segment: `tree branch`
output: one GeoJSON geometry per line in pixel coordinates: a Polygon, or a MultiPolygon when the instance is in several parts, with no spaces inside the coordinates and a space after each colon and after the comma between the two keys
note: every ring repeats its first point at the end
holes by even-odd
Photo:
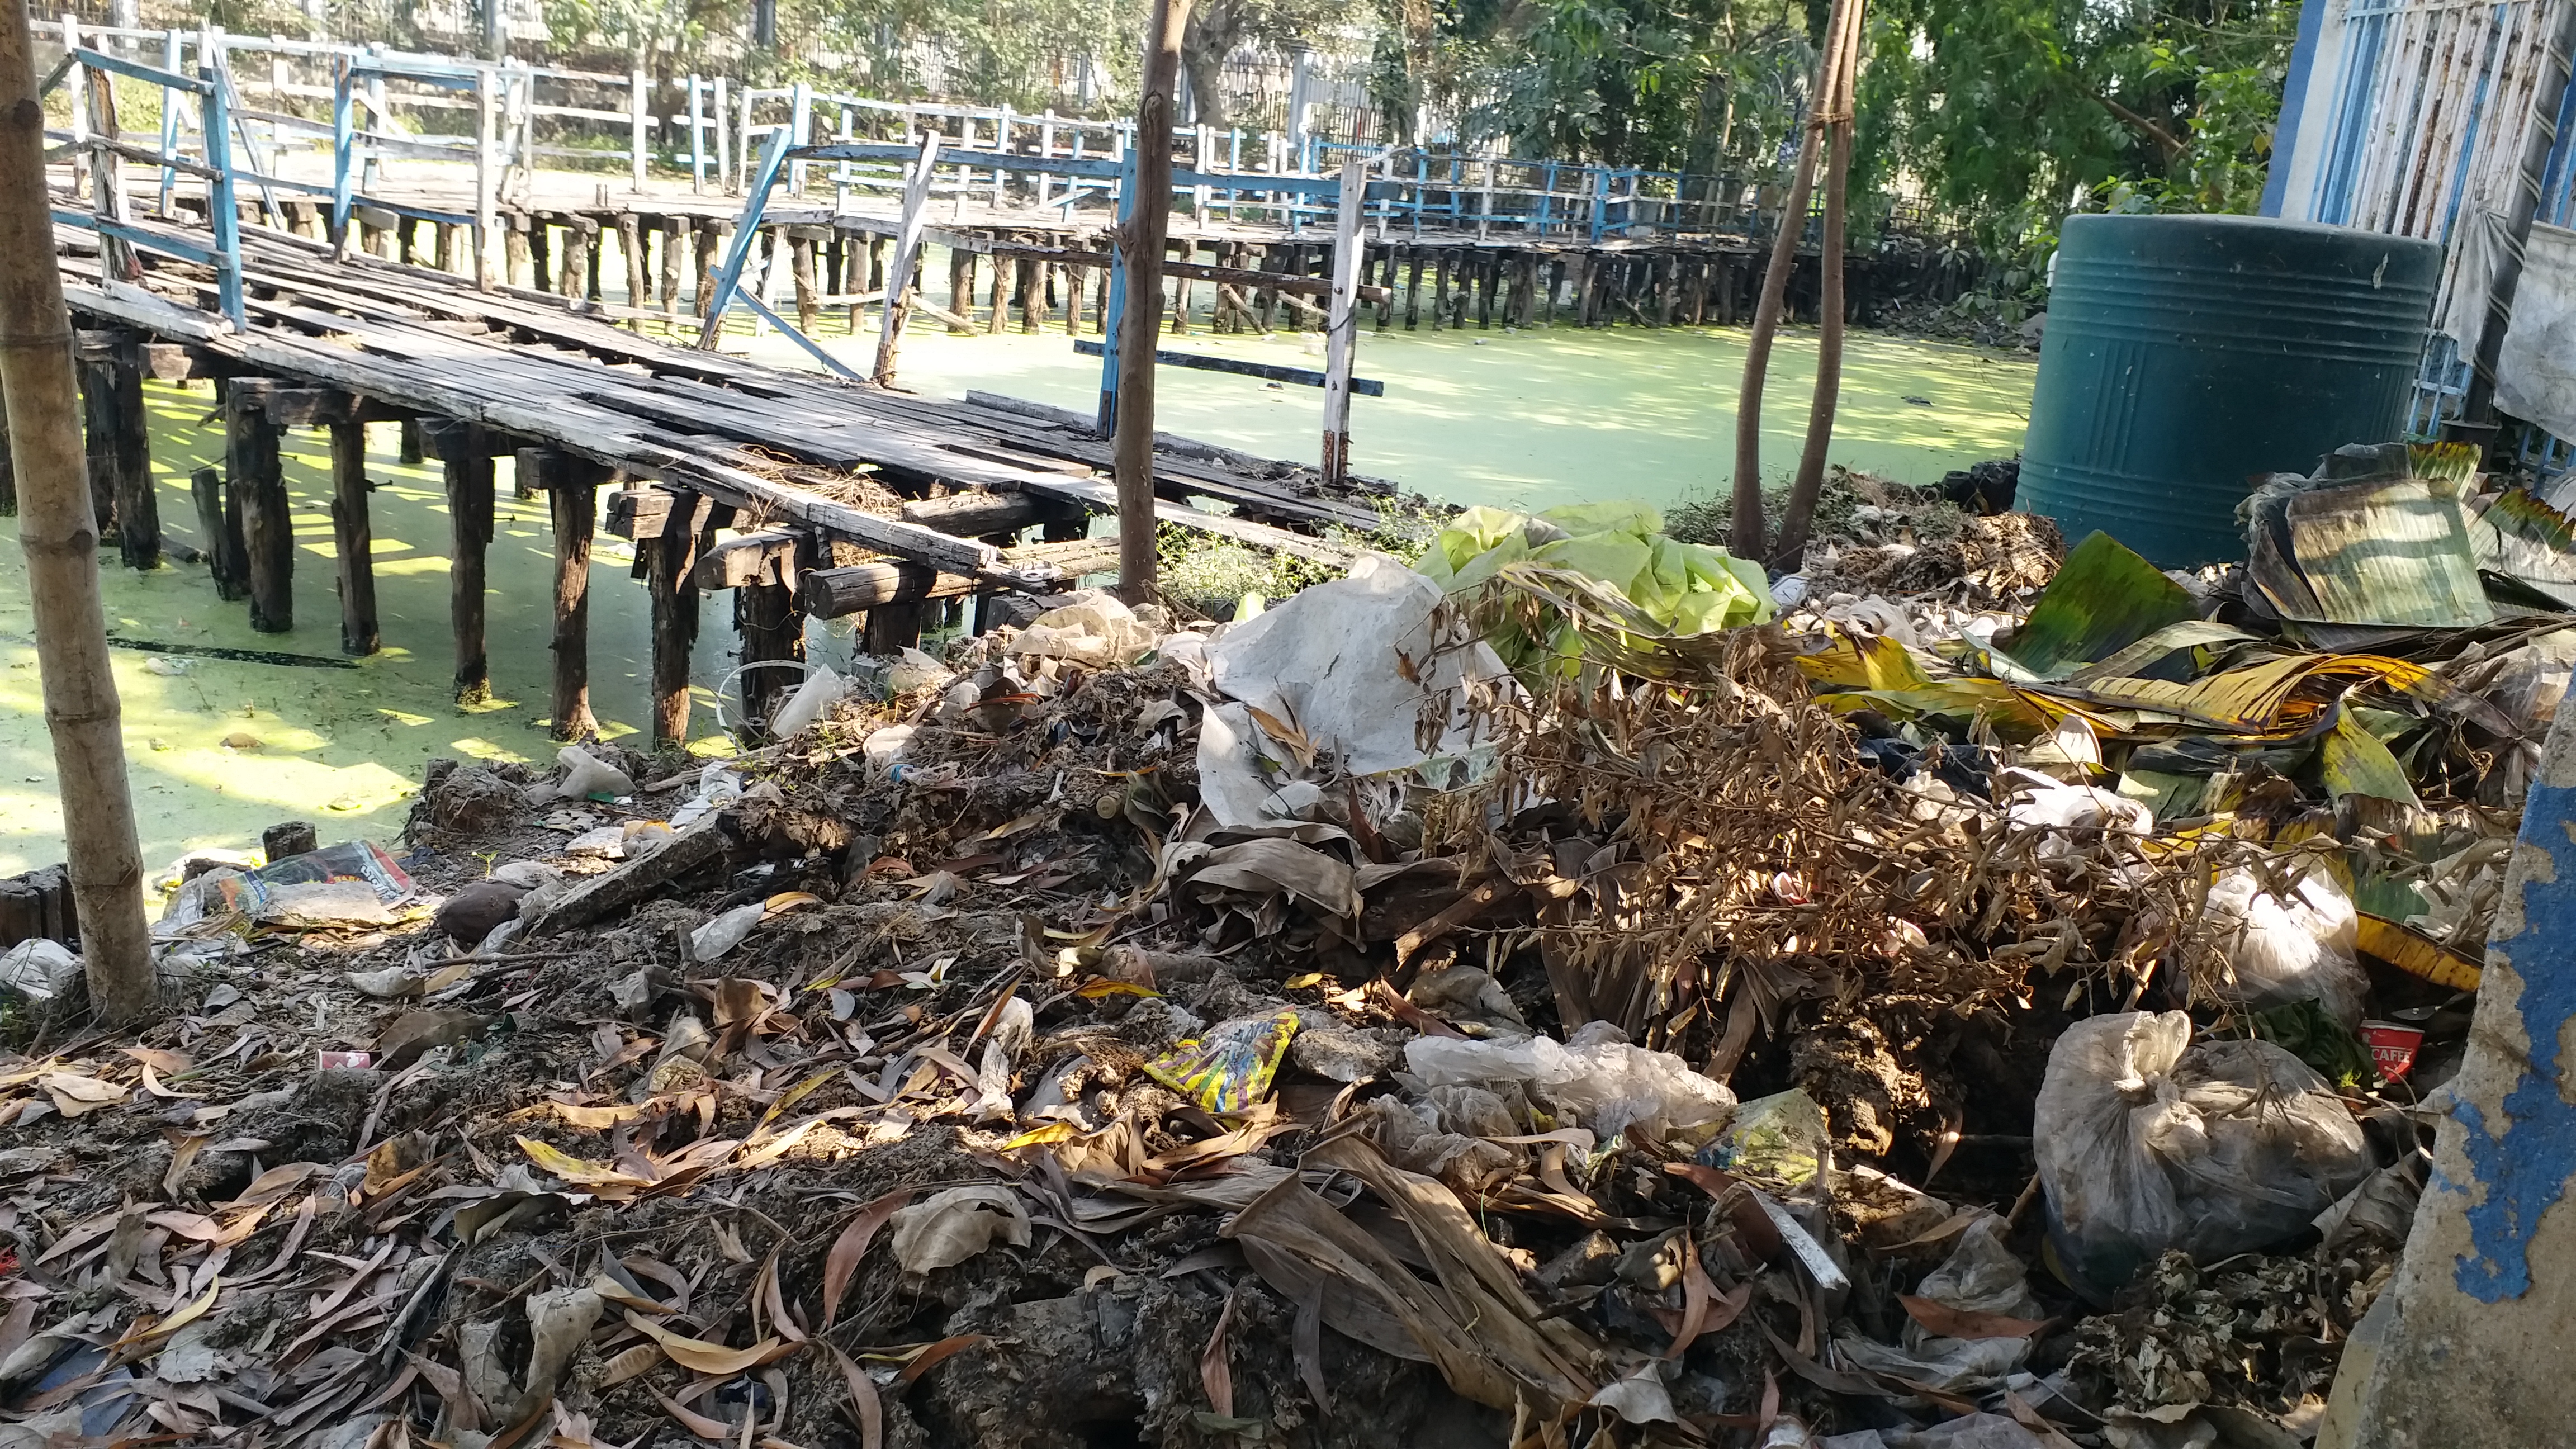
{"type": "Polygon", "coordinates": [[[2117,118],[2143,132],[2159,146],[2163,153],[2163,159],[2169,163],[2185,149],[2185,144],[2153,120],[2125,106],[2108,96],[2097,94],[2096,99],[2117,118]]]}

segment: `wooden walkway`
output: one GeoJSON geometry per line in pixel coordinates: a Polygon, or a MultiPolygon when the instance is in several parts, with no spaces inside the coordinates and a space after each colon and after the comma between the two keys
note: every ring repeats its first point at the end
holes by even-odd
{"type": "MultiPolygon", "coordinates": [[[[458,697],[486,695],[482,557],[492,538],[493,457],[516,455],[520,482],[553,494],[557,560],[555,734],[576,739],[589,727],[585,589],[598,490],[610,486],[609,528],[633,539],[653,607],[655,738],[685,740],[700,591],[733,589],[745,663],[802,658],[806,619],[865,613],[865,646],[886,653],[915,641],[928,600],[1060,592],[1079,576],[1114,569],[1114,545],[1088,538],[1091,515],[1115,510],[1106,442],[1044,413],[910,395],[661,343],[537,292],[479,290],[445,272],[363,258],[334,262],[322,246],[255,229],[242,248],[249,326],[236,332],[217,311],[213,272],[154,259],[139,281],[103,281],[95,236],[61,228],[67,298],[80,324],[95,502],[129,565],[156,563],[160,533],[139,403],[141,379],[217,378],[227,430],[227,469],[200,471],[196,498],[220,588],[248,601],[254,628],[283,632],[295,617],[294,550],[275,436],[282,426],[331,428],[343,648],[358,654],[376,649],[363,426],[394,420],[445,466],[451,516],[458,697]]],[[[1157,452],[1158,517],[1171,524],[1341,565],[1360,553],[1315,531],[1378,526],[1367,485],[1324,497],[1311,469],[1171,445],[1157,452]]],[[[742,693],[752,718],[796,672],[771,668],[746,675],[742,693]]]]}

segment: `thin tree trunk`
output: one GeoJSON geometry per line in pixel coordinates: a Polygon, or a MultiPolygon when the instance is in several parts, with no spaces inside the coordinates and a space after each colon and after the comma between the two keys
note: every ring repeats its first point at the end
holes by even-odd
{"type": "Polygon", "coordinates": [[[1844,272],[1848,174],[1853,146],[1856,70],[1866,0],[1849,0],[1842,31],[1833,38],[1839,61],[1830,110],[1822,117],[1831,130],[1820,263],[1820,329],[1818,362],[1809,424],[1800,463],[1772,550],[1772,562],[1787,569],[1798,565],[1819,499],[1836,417],[1845,337],[1844,272]]]}
{"type": "Polygon", "coordinates": [[[1155,0],[1153,27],[1147,47],[1136,135],[1135,195],[1129,234],[1122,238],[1121,260],[1125,270],[1113,452],[1120,536],[1119,594],[1131,605],[1151,601],[1155,592],[1157,568],[1153,451],[1155,366],[1163,261],[1169,230],[1174,92],[1190,0],[1155,0]]]}
{"type": "Polygon", "coordinates": [[[70,876],[91,1003],[104,1021],[121,1024],[145,1016],[158,1002],[141,891],[142,867],[122,741],[120,700],[111,670],[100,591],[97,530],[88,493],[70,321],[61,289],[45,175],[43,120],[26,11],[8,4],[0,16],[0,390],[5,396],[45,714],[56,762],[70,876]]]}
{"type": "MultiPolygon", "coordinates": [[[[1738,408],[1731,547],[1736,556],[1756,561],[1766,557],[1768,532],[1762,497],[1760,462],[1761,407],[1768,368],[1812,188],[1822,136],[1822,123],[1811,113],[1782,210],[1751,329],[1738,408]]],[[[1830,44],[1811,95],[1811,112],[1820,112],[1836,62],[1830,44]]],[[[1835,0],[1827,32],[1829,38],[1841,34],[1852,0],[1835,0]]]]}

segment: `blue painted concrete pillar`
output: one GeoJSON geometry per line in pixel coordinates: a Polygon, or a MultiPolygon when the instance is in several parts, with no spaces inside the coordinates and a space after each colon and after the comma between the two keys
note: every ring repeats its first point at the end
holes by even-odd
{"type": "Polygon", "coordinates": [[[2576,1344],[2576,1207],[2567,1202],[2576,1176],[2576,704],[2561,708],[2545,745],[2491,934],[2465,1063],[2456,1078],[2426,1101],[2439,1114],[2435,1169],[2394,1282],[2394,1321],[2362,1398],[2355,1449],[2407,1449],[2576,1443],[2576,1374],[2570,1373],[2570,1344],[2576,1344]]]}

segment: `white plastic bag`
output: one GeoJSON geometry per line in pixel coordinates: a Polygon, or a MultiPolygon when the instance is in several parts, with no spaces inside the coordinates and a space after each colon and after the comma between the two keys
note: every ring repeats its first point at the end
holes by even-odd
{"type": "Polygon", "coordinates": [[[1040,615],[1008,643],[1009,654],[1062,659],[1094,668],[1126,667],[1156,647],[1160,636],[1116,597],[1101,590],[1088,589],[1075,592],[1068,604],[1040,615]]]}
{"type": "Polygon", "coordinates": [[[770,722],[770,733],[773,739],[786,740],[817,723],[832,704],[838,701],[847,691],[847,681],[827,667],[818,664],[788,700],[777,709],[770,722]]]}
{"type": "Polygon", "coordinates": [[[611,801],[634,793],[634,781],[622,771],[602,761],[577,745],[569,745],[559,751],[558,760],[566,772],[556,786],[561,795],[568,798],[585,798],[596,801],[611,801]]]}
{"type": "MultiPolygon", "coordinates": [[[[1838,1344],[1856,1365],[1947,1391],[1981,1390],[2020,1369],[2033,1347],[2030,1337],[1955,1338],[1934,1334],[1909,1316],[1905,1324],[1901,1349],[1850,1335],[1838,1336],[1838,1344]]],[[[2046,1315],[2029,1288],[2025,1265],[2004,1245],[2004,1219],[1986,1215],[1966,1228],[1947,1259],[1919,1282],[1915,1295],[1961,1312],[2037,1321],[2046,1315]]]]}
{"type": "Polygon", "coordinates": [[[2203,1262],[2272,1246],[2308,1227],[2315,1216],[2363,1180],[2375,1165],[2358,1125],[2323,1078],[2287,1050],[2263,1040],[2193,1043],[2190,1017],[2175,1012],[2107,1014],[2076,1023],[2055,1042],[2034,1113],[2036,1155],[2059,1263],[2078,1288],[2106,1298],[2165,1250],[2181,1250],[2203,1262]]]}
{"type": "Polygon", "coordinates": [[[890,776],[900,763],[917,729],[911,725],[887,725],[872,731],[862,742],[862,751],[870,773],[879,777],[890,776]]]}
{"type": "Polygon", "coordinates": [[[887,688],[890,695],[905,695],[919,690],[942,688],[954,678],[954,673],[937,659],[917,648],[905,647],[887,674],[887,688]]]}
{"type": "Polygon", "coordinates": [[[2207,896],[2211,922],[2223,930],[2232,929],[2227,955],[2235,979],[2229,998],[2258,1009],[2314,999],[2346,1026],[2357,1028],[2363,1019],[2370,985],[2356,958],[2357,914],[2351,899],[2320,866],[2309,865],[2276,889],[2267,889],[2254,869],[2239,866],[2221,873],[2207,896]]]}
{"type": "Polygon", "coordinates": [[[1543,1036],[1514,1042],[1422,1037],[1406,1045],[1407,1068],[1430,1088],[1517,1083],[1602,1139],[1612,1138],[1634,1124],[1656,1138],[1705,1133],[1725,1124],[1737,1105],[1731,1091],[1672,1054],[1639,1048],[1624,1042],[1616,1028],[1597,1021],[1579,1029],[1570,1047],[1543,1036]]]}
{"type": "Polygon", "coordinates": [[[740,944],[765,916],[765,906],[756,902],[734,908],[710,919],[690,933],[690,947],[693,960],[702,963],[717,960],[740,944]]]}

